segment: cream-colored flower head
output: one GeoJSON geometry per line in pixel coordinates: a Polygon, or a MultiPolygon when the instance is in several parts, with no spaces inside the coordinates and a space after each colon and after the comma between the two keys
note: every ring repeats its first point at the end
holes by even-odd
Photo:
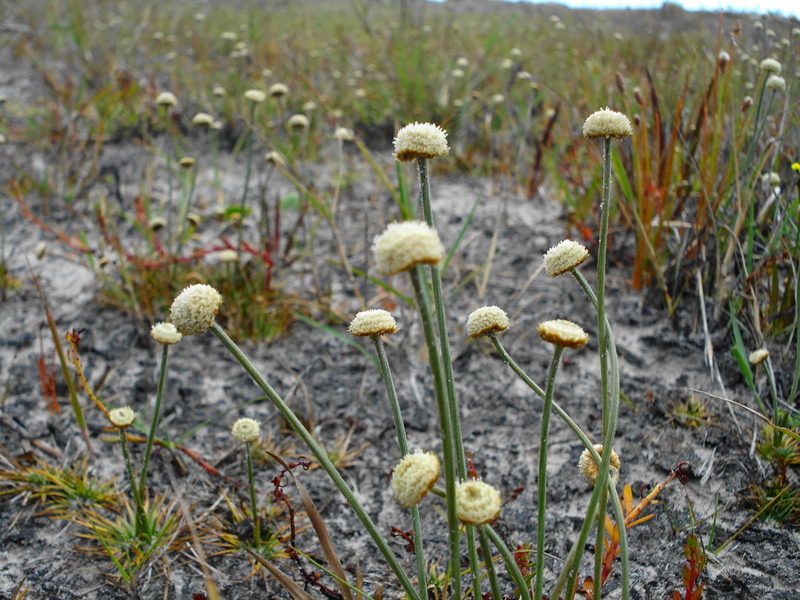
{"type": "Polygon", "coordinates": [[[437,265],[443,260],[445,255],[444,248],[436,231],[420,220],[389,224],[386,230],[375,239],[373,249],[376,259],[376,268],[379,273],[385,275],[393,275],[406,270],[419,263],[437,265]]]}
{"type": "Polygon", "coordinates": [[[354,136],[353,132],[349,128],[343,127],[338,127],[335,129],[334,136],[335,138],[344,142],[350,141],[354,141],[354,136]]]}
{"type": "Polygon", "coordinates": [[[420,158],[431,158],[448,155],[449,149],[446,138],[446,132],[438,126],[430,123],[414,123],[401,128],[394,139],[395,156],[397,160],[405,162],[420,158]]]}
{"type": "Polygon", "coordinates": [[[188,169],[192,168],[196,164],[196,160],[192,157],[183,157],[178,160],[179,166],[184,169],[188,169]]]}
{"type": "Polygon", "coordinates": [[[784,78],[780,76],[775,74],[770,74],[765,83],[765,87],[768,89],[771,89],[778,92],[786,92],[786,83],[784,78]]]}
{"type": "Polygon", "coordinates": [[[232,425],[231,432],[234,438],[240,442],[247,443],[256,441],[260,435],[260,426],[258,422],[250,418],[240,418],[232,425]]]}
{"type": "Polygon", "coordinates": [[[499,516],[502,504],[500,492],[492,486],[480,480],[468,480],[458,484],[456,488],[456,508],[458,520],[463,523],[473,525],[480,525],[490,523],[499,516]]]}
{"type": "Polygon", "coordinates": [[[584,246],[577,242],[570,240],[564,240],[548,250],[544,257],[544,263],[547,274],[552,277],[558,276],[568,272],[575,268],[584,262],[589,255],[588,251],[584,246]]]}
{"type": "Polygon", "coordinates": [[[269,89],[269,93],[270,97],[275,98],[281,98],[287,96],[289,93],[289,88],[284,84],[280,83],[276,83],[271,85],[269,89]]]}
{"type": "Polygon", "coordinates": [[[173,323],[167,323],[161,322],[153,325],[151,329],[151,337],[157,342],[170,345],[177,344],[182,338],[182,334],[177,329],[173,323]]]}
{"type": "Polygon", "coordinates": [[[578,349],[582,347],[588,342],[589,336],[580,326],[570,321],[561,319],[545,321],[538,326],[538,332],[543,340],[563,348],[567,348],[578,349]]]}
{"type": "MultiPolygon", "coordinates": [[[[586,482],[592,484],[596,483],[599,473],[599,466],[595,463],[594,459],[588,450],[584,450],[581,455],[578,463],[578,467],[586,482]]],[[[609,473],[615,485],[618,477],[621,464],[618,454],[612,449],[609,473]]],[[[602,457],[603,449],[603,444],[595,444],[594,447],[598,454],[602,457]]]]}
{"type": "Polygon", "coordinates": [[[759,364],[763,362],[768,358],[770,353],[767,349],[763,348],[754,351],[750,353],[748,359],[751,364],[755,365],[759,364]]]}
{"type": "Polygon", "coordinates": [[[177,98],[173,93],[169,92],[162,92],[157,96],[156,101],[157,106],[172,107],[177,106],[177,98]]]}
{"type": "Polygon", "coordinates": [[[195,284],[184,289],[173,302],[171,308],[171,321],[182,335],[200,334],[206,331],[212,324],[223,301],[222,297],[216,289],[208,285],[202,284],[195,284]]]}
{"type": "Polygon", "coordinates": [[[780,74],[782,70],[782,66],[780,62],[775,59],[771,58],[766,58],[761,61],[759,66],[760,70],[769,73],[780,74]]]}
{"type": "Polygon", "coordinates": [[[264,91],[256,89],[249,89],[244,94],[244,98],[249,101],[255,104],[261,103],[265,101],[267,95],[264,91]]]}
{"type": "Polygon", "coordinates": [[[468,317],[466,327],[468,336],[474,339],[491,334],[498,333],[506,331],[510,327],[508,317],[505,311],[496,306],[485,306],[473,311],[468,317]]]}
{"type": "Polygon", "coordinates": [[[390,335],[398,332],[398,327],[396,321],[390,313],[381,309],[371,309],[357,313],[350,325],[348,330],[351,335],[358,336],[390,335]]]}
{"type": "Polygon", "coordinates": [[[239,254],[236,250],[232,249],[227,249],[220,251],[217,255],[217,257],[221,263],[231,263],[238,262],[239,258],[239,254]]]}
{"type": "Polygon", "coordinates": [[[439,477],[440,462],[434,453],[417,451],[416,453],[405,455],[392,472],[391,485],[394,499],[398,501],[404,508],[408,508],[419,503],[422,499],[435,484],[439,477]]]}
{"type": "Polygon", "coordinates": [[[212,94],[216,97],[221,98],[226,96],[227,92],[224,87],[220,86],[215,86],[212,91],[212,94]]]}
{"type": "Polygon", "coordinates": [[[209,127],[213,124],[214,120],[210,114],[202,112],[198,112],[192,119],[193,125],[203,127],[209,127]]]}
{"type": "Polygon", "coordinates": [[[153,217],[148,223],[149,228],[153,231],[158,231],[164,228],[167,224],[165,219],[161,217],[153,217]]]}
{"type": "Polygon", "coordinates": [[[113,426],[122,429],[130,427],[135,422],[135,412],[129,407],[122,407],[111,410],[108,415],[109,420],[113,426]]]}
{"type": "Polygon", "coordinates": [[[608,137],[612,138],[623,139],[633,134],[633,130],[628,117],[621,113],[607,108],[595,112],[587,118],[583,126],[583,135],[588,138],[604,138],[608,137]]]}
{"type": "Polygon", "coordinates": [[[766,185],[775,186],[781,183],[780,175],[776,172],[770,172],[762,174],[761,179],[762,184],[766,185]]]}
{"type": "Polygon", "coordinates": [[[286,159],[277,151],[270,151],[265,154],[265,161],[271,164],[285,166],[287,163],[286,159]]]}
{"type": "Polygon", "coordinates": [[[308,129],[310,125],[310,121],[305,115],[301,114],[294,114],[288,119],[287,124],[287,128],[294,130],[303,130],[308,129]]]}

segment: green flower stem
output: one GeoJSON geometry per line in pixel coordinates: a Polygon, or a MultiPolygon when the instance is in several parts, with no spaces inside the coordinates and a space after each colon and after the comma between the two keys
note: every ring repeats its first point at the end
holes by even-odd
{"type": "Polygon", "coordinates": [[[589,534],[596,521],[596,508],[599,503],[600,491],[599,486],[595,486],[593,493],[588,506],[587,513],[578,537],[575,541],[566,559],[562,570],[551,593],[551,597],[560,599],[562,590],[567,586],[567,593],[563,596],[566,598],[573,598],[576,579],[578,576],[582,553],[588,539],[589,534]]]}
{"type": "Polygon", "coordinates": [[[517,587],[520,595],[521,600],[532,600],[527,584],[512,554],[506,546],[502,539],[489,524],[479,525],[480,531],[488,537],[500,553],[505,565],[507,573],[517,587]]]}
{"type": "Polygon", "coordinates": [[[217,323],[213,323],[210,329],[264,392],[297,434],[307,445],[321,466],[344,497],[382,554],[410,600],[422,600],[388,545],[379,532],[377,527],[328,457],[327,454],[284,401],[255,368],[246,356],[217,323]]]}
{"type": "Polygon", "coordinates": [[[434,384],[434,391],[439,415],[443,452],[445,480],[448,534],[450,549],[451,572],[453,576],[453,600],[461,600],[460,565],[460,528],[456,513],[455,494],[457,477],[454,442],[454,434],[446,395],[443,371],[437,350],[433,319],[423,265],[416,265],[408,271],[413,285],[422,321],[424,335],[429,357],[429,362],[434,384]]]}
{"type": "MultiPolygon", "coordinates": [[[[602,457],[596,451],[592,442],[579,426],[560,406],[557,402],[553,401],[552,408],[578,437],[598,465],[602,465],[602,457]]],[[[544,397],[545,393],[515,362],[505,350],[496,335],[490,335],[491,340],[503,359],[526,384],[540,397],[544,397]]],[[[619,530],[622,570],[622,577],[623,595],[626,599],[629,595],[629,566],[627,536],[624,527],[619,530]]],[[[610,490],[609,494],[617,523],[624,523],[624,516],[619,498],[611,481],[609,479],[608,484],[610,490]]],[[[562,589],[568,573],[570,560],[567,559],[565,567],[559,579],[564,580],[558,590],[562,589]]],[[[595,499],[594,494],[589,504],[594,512],[594,505],[599,503],[599,496],[595,499]]],[[[587,519],[583,524],[588,527],[591,522],[592,514],[587,513],[587,519]]],[[[611,355],[614,365],[616,360],[616,351],[614,350],[611,355]]],[[[593,292],[588,288],[591,300],[594,296],[593,292]]],[[[587,537],[584,537],[582,544],[585,545],[587,537]]],[[[573,271],[577,278],[581,274],[573,271]]],[[[609,341],[613,346],[613,335],[609,341]]],[[[554,592],[551,597],[558,597],[554,592]]],[[[587,536],[590,529],[586,529],[587,536]]]]}
{"type": "Polygon", "coordinates": [[[146,481],[150,457],[158,425],[160,409],[164,391],[168,357],[169,344],[163,344],[159,376],[157,388],[155,405],[145,447],[142,463],[142,467],[139,480],[139,489],[143,491],[146,489],[146,481]]]}
{"type": "Polygon", "coordinates": [[[244,232],[244,222],[250,176],[252,169],[253,145],[254,147],[252,129],[254,122],[256,104],[251,102],[250,111],[250,117],[248,125],[247,136],[248,147],[247,166],[246,170],[242,196],[240,206],[239,241],[237,250],[241,250],[244,232]]]}
{"type": "MultiPolygon", "coordinates": [[[[375,348],[379,363],[379,368],[386,387],[395,426],[401,458],[410,453],[399,403],[384,345],[380,335],[374,335],[369,337],[375,348]]],[[[426,598],[427,581],[422,540],[421,522],[418,505],[413,505],[411,509],[413,527],[414,545],[419,591],[422,598],[426,598]]]]}
{"type": "Polygon", "coordinates": [[[143,489],[139,488],[137,485],[132,462],[129,451],[127,441],[127,436],[125,428],[119,428],[120,444],[126,468],[129,484],[136,508],[136,533],[140,538],[147,533],[146,520],[144,509],[143,489]]]}
{"type": "Polygon", "coordinates": [[[478,558],[474,527],[470,525],[465,525],[469,561],[471,566],[470,570],[473,588],[472,595],[475,600],[482,598],[480,574],[478,568],[480,564],[478,558]]]}
{"type": "Polygon", "coordinates": [[[485,567],[488,575],[492,597],[493,600],[502,600],[503,598],[498,579],[494,566],[491,548],[489,544],[489,539],[483,528],[479,526],[478,531],[481,549],[484,559],[485,567]]]}
{"type": "Polygon", "coordinates": [[[175,229],[176,235],[175,255],[179,254],[185,238],[187,217],[194,193],[196,181],[197,167],[195,165],[190,169],[185,171],[184,175],[185,177],[183,184],[184,189],[181,201],[178,218],[178,223],[175,229]]]}
{"type": "Polygon", "coordinates": [[[252,442],[246,442],[247,471],[249,487],[249,491],[252,515],[253,523],[253,536],[254,548],[257,550],[260,546],[260,524],[259,513],[257,503],[254,475],[252,453],[252,442]]]}
{"type": "Polygon", "coordinates": [[[546,509],[547,457],[550,415],[552,408],[556,376],[563,352],[563,347],[555,346],[548,373],[540,431],[539,461],[537,483],[538,494],[537,499],[537,540],[536,563],[536,576],[534,598],[542,598],[544,583],[544,570],[546,509]]]}

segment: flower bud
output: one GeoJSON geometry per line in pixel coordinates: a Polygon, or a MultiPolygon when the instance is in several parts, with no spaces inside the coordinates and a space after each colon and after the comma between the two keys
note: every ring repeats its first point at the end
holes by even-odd
{"type": "Polygon", "coordinates": [[[260,435],[260,426],[258,422],[250,418],[239,418],[233,425],[231,429],[231,433],[236,440],[243,443],[248,443],[256,441],[260,435]]]}
{"type": "Polygon", "coordinates": [[[468,317],[466,328],[469,337],[475,339],[484,336],[505,331],[509,329],[509,320],[507,314],[503,310],[496,306],[486,306],[473,311],[468,317]]]}
{"type": "Polygon", "coordinates": [[[500,515],[502,501],[500,493],[496,488],[480,480],[468,480],[458,484],[456,488],[456,510],[458,519],[463,523],[473,525],[480,525],[492,522],[500,515]]]}
{"type": "Polygon", "coordinates": [[[449,149],[446,139],[446,132],[438,126],[430,123],[414,123],[401,128],[394,139],[395,156],[398,161],[406,162],[419,158],[431,158],[448,155],[449,149]]]}
{"type": "Polygon", "coordinates": [[[439,477],[440,462],[434,453],[417,451],[416,453],[405,455],[392,472],[391,485],[394,499],[398,501],[404,508],[408,508],[419,503],[422,499],[435,484],[439,477]]]}
{"type": "Polygon", "coordinates": [[[171,308],[171,321],[182,335],[200,334],[206,331],[212,324],[223,301],[222,297],[216,289],[210,286],[202,284],[195,284],[184,289],[181,293],[173,302],[171,308]]]}
{"type": "Polygon", "coordinates": [[[538,326],[538,332],[543,340],[554,345],[564,348],[578,349],[584,346],[588,341],[588,334],[578,325],[570,321],[561,319],[545,321],[538,326]]]}
{"type": "Polygon", "coordinates": [[[153,325],[151,329],[151,337],[156,341],[160,343],[170,345],[178,343],[182,338],[182,334],[177,329],[174,324],[161,322],[153,325]]]}
{"type": "Polygon", "coordinates": [[[444,259],[444,249],[436,231],[423,222],[417,221],[409,221],[390,224],[384,232],[375,239],[373,249],[376,259],[376,268],[379,273],[385,275],[393,275],[406,270],[420,263],[424,264],[437,265],[444,259]]]}
{"type": "Polygon", "coordinates": [[[588,138],[592,139],[597,138],[610,138],[623,139],[633,134],[633,130],[628,117],[621,113],[607,109],[598,110],[587,118],[583,126],[583,135],[588,138]]]}
{"type": "Polygon", "coordinates": [[[351,335],[358,336],[374,336],[395,334],[398,330],[398,326],[394,318],[389,312],[379,309],[371,309],[357,313],[350,325],[348,330],[351,335]]]}

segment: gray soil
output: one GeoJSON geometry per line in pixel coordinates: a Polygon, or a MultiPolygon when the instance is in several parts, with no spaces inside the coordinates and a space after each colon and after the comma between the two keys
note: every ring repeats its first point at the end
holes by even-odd
{"type": "MultiPolygon", "coordinates": [[[[627,270],[612,268],[607,305],[620,352],[622,403],[615,447],[622,460],[620,484],[630,483],[637,499],[685,461],[691,466],[687,483],[672,482],[647,511],[655,517],[630,531],[633,599],[663,599],[682,587],[683,545],[692,531],[713,550],[744,529],[720,554],[707,553],[705,599],[800,599],[800,532],[753,518],[747,487],[770,476],[771,467],[755,454],[753,440],[762,424],[750,415],[702,392],[753,404],[736,370],[722,323],[710,322],[707,338],[696,300],[687,297],[672,320],[661,308],[658,293],[635,293],[626,286],[627,270]],[[711,416],[706,427],[687,428],[674,419],[673,404],[694,395],[702,400],[711,416]],[[707,347],[716,361],[712,368],[704,356],[707,347]]],[[[538,322],[563,317],[580,323],[593,337],[585,349],[565,352],[555,399],[595,439],[599,438],[601,416],[595,318],[577,284],[569,276],[552,280],[540,271],[542,254],[564,236],[563,208],[544,193],[529,202],[507,182],[434,175],[434,217],[446,247],[454,241],[476,197],[482,199],[445,279],[452,350],[465,444],[481,477],[500,489],[506,502],[496,527],[510,547],[535,540],[536,475],[541,402],[508,368],[487,341],[468,342],[463,330],[467,315],[478,306],[495,304],[507,310],[513,326],[502,338],[506,349],[533,379],[543,384],[552,349],[536,335],[538,322]],[[485,288],[482,273],[466,280],[487,259],[495,230],[497,253],[485,288]]],[[[17,202],[7,196],[0,198],[7,262],[22,284],[0,303],[0,386],[5,396],[0,412],[0,447],[5,460],[31,452],[53,464],[70,464],[86,453],[59,377],[60,416],[46,410],[36,365],[40,356],[51,362],[53,350],[32,273],[40,280],[60,332],[82,329],[81,355],[89,380],[111,405],[127,404],[148,415],[155,395],[159,351],[147,334],[149,325],[98,302],[99,285],[94,275],[66,248],[21,215],[17,202]],[[39,240],[48,242],[49,252],[39,261],[33,251],[39,240]]],[[[409,514],[392,500],[387,481],[399,456],[383,384],[373,364],[353,346],[328,333],[296,321],[283,338],[270,344],[244,343],[244,351],[275,388],[314,428],[315,437],[328,448],[351,433],[350,449],[363,449],[341,471],[387,538],[391,528],[411,529],[409,514]]],[[[183,441],[225,476],[211,474],[184,455],[156,452],[151,468],[150,489],[183,503],[195,520],[209,514],[227,518],[222,492],[246,500],[243,453],[230,441],[229,426],[242,415],[258,419],[272,448],[290,445],[302,454],[301,444],[284,431],[277,412],[260,392],[211,333],[186,338],[172,348],[161,428],[174,439],[214,416],[219,417],[183,441]]],[[[0,496],[0,599],[12,598],[18,586],[29,589],[26,598],[190,598],[205,591],[198,560],[189,543],[162,554],[137,574],[134,590],[117,582],[109,559],[76,548],[80,525],[39,515],[41,507],[19,493],[0,496]]],[[[575,469],[582,445],[562,422],[553,418],[549,443],[547,531],[548,579],[551,583],[577,534],[591,492],[575,469]]],[[[388,341],[388,351],[412,447],[439,451],[438,423],[418,317],[400,300],[394,312],[402,330],[388,341]]],[[[322,513],[344,565],[363,573],[367,593],[382,587],[387,598],[399,597],[399,588],[375,549],[321,469],[295,470],[322,513]]],[[[396,217],[396,207],[367,172],[341,196],[339,221],[353,267],[370,269],[369,241],[396,217]]],[[[226,599],[243,600],[289,596],[240,552],[210,557],[212,576],[226,599]]],[[[69,207],[51,202],[48,215],[39,197],[28,198],[36,214],[71,235],[84,231],[91,242],[98,234],[88,215],[94,200],[109,191],[99,184],[69,207]]],[[[118,444],[103,440],[103,418],[82,395],[96,456],[89,473],[127,487],[118,444]]],[[[322,258],[335,255],[328,230],[321,226],[316,253],[321,279],[331,284],[331,308],[348,319],[359,309],[346,277],[322,258]]],[[[143,166],[150,158],[140,146],[124,142],[106,147],[100,162],[120,167],[123,201],[137,195],[143,166]]],[[[424,543],[433,560],[444,556],[446,533],[439,498],[426,498],[422,504],[424,543]]],[[[260,500],[268,501],[279,466],[263,460],[255,465],[260,500]]],[[[282,280],[286,289],[301,292],[313,285],[307,262],[298,262],[282,280]]],[[[244,172],[242,161],[225,165],[224,195],[236,199],[244,172]]],[[[210,172],[200,168],[197,211],[212,214],[210,172]]],[[[27,151],[8,143],[0,149],[4,172],[27,151]]],[[[623,265],[632,240],[616,236],[612,258],[623,265]]],[[[390,538],[396,553],[413,573],[413,560],[401,540],[390,538]]],[[[319,553],[312,531],[298,534],[297,547],[319,553]]],[[[320,187],[332,184],[331,168],[313,165],[320,187]]],[[[606,588],[608,598],[619,598],[618,564],[606,588]]],[[[157,163],[156,196],[166,190],[165,165],[157,163]]],[[[410,294],[410,283],[401,274],[391,284],[410,294]]],[[[289,182],[275,182],[274,197],[290,192],[289,182]]],[[[392,156],[383,153],[378,160],[393,174],[392,156]]],[[[361,290],[371,299],[381,290],[365,283],[361,290]]],[[[593,284],[593,262],[581,268],[593,284]]],[[[291,484],[286,489],[295,506],[300,502],[291,484]]],[[[346,322],[331,325],[344,334],[346,322]]],[[[32,164],[48,158],[30,154],[32,164]]],[[[586,549],[586,575],[592,547],[586,549]]]]}

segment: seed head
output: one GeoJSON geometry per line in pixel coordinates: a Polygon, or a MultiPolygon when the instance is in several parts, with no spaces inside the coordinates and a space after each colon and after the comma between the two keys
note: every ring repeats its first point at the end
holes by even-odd
{"type": "Polygon", "coordinates": [[[216,289],[208,285],[202,284],[195,284],[184,289],[173,302],[171,308],[171,320],[179,332],[185,335],[199,334],[205,332],[212,324],[223,301],[222,297],[216,289]]]}
{"type": "Polygon", "coordinates": [[[775,74],[771,74],[767,79],[765,85],[766,89],[771,89],[777,92],[786,92],[786,83],[784,78],[780,76],[775,74]]]}
{"type": "Polygon", "coordinates": [[[301,114],[294,114],[288,119],[287,124],[288,128],[293,130],[300,131],[304,130],[309,128],[310,124],[309,119],[305,115],[301,114]]]}
{"type": "Polygon", "coordinates": [[[209,127],[213,124],[214,120],[212,116],[208,113],[200,112],[195,115],[192,119],[192,123],[196,126],[203,127],[209,127]]]}
{"type": "Polygon", "coordinates": [[[396,333],[399,329],[394,318],[389,312],[379,309],[372,309],[357,313],[350,325],[348,330],[351,335],[358,336],[365,336],[388,335],[396,333]]]}
{"type": "Polygon", "coordinates": [[[456,508],[458,520],[463,523],[473,525],[480,525],[492,522],[499,516],[501,509],[501,496],[499,491],[491,485],[479,480],[468,480],[458,484],[456,488],[456,508]]]}
{"type": "Polygon", "coordinates": [[[284,84],[280,83],[276,83],[269,87],[269,93],[270,97],[278,99],[287,96],[289,93],[289,88],[284,84]]]}
{"type": "Polygon", "coordinates": [[[231,433],[236,440],[245,443],[254,442],[260,437],[260,426],[258,422],[250,418],[239,418],[233,425],[231,429],[231,433]]]}
{"type": "Polygon", "coordinates": [[[398,132],[394,140],[395,156],[398,161],[405,162],[420,158],[431,158],[448,155],[449,149],[446,139],[446,132],[438,126],[430,123],[414,123],[401,128],[398,132]]]}
{"type": "Polygon", "coordinates": [[[768,358],[770,353],[767,349],[763,348],[754,351],[750,353],[748,359],[751,364],[755,365],[759,364],[763,362],[768,358]]]}
{"type": "Polygon", "coordinates": [[[575,268],[584,262],[589,254],[588,250],[580,243],[570,240],[564,240],[548,250],[544,257],[544,263],[546,272],[549,276],[554,277],[568,272],[575,268]]]}
{"type": "Polygon", "coordinates": [[[583,135],[589,139],[611,137],[609,138],[623,139],[633,134],[633,130],[628,117],[621,113],[606,108],[595,112],[587,118],[583,126],[583,135]]]}
{"type": "Polygon", "coordinates": [[[182,334],[177,329],[174,324],[161,322],[153,325],[151,329],[151,337],[156,341],[163,344],[172,345],[178,343],[182,338],[182,334]]]}
{"type": "Polygon", "coordinates": [[[109,420],[113,426],[119,429],[125,429],[131,426],[135,420],[135,413],[131,408],[127,407],[112,409],[108,415],[109,420]]]}
{"type": "Polygon", "coordinates": [[[157,96],[156,101],[157,106],[172,107],[177,106],[177,98],[173,93],[169,92],[162,92],[157,96]]]}
{"type": "MultiPolygon", "coordinates": [[[[599,473],[599,466],[595,463],[594,459],[588,450],[584,450],[581,455],[578,463],[578,467],[586,482],[592,484],[596,483],[599,473]]],[[[609,473],[615,484],[618,477],[621,464],[618,454],[612,449],[610,461],[610,468],[609,473]]],[[[603,444],[595,444],[594,447],[598,454],[602,457],[603,451],[603,444]]]]}
{"type": "Polygon", "coordinates": [[[579,349],[585,345],[588,341],[588,334],[578,325],[570,321],[561,319],[545,321],[538,326],[538,331],[541,338],[545,341],[560,347],[565,348],[579,349]]]}
{"type": "Polygon", "coordinates": [[[404,508],[408,508],[419,503],[438,480],[440,464],[436,454],[418,451],[402,458],[392,473],[391,485],[394,499],[398,501],[404,508]]]}
{"type": "Polygon", "coordinates": [[[443,260],[445,252],[442,244],[436,231],[423,222],[417,221],[409,221],[390,224],[385,231],[376,238],[373,245],[378,273],[385,275],[393,275],[406,270],[419,263],[437,265],[443,260]]]}
{"type": "Polygon", "coordinates": [[[759,69],[768,73],[775,74],[781,74],[782,66],[780,62],[772,58],[766,58],[761,61],[759,65],[759,69]]]}
{"type": "Polygon", "coordinates": [[[496,306],[486,306],[473,311],[468,317],[466,327],[468,336],[474,339],[491,334],[503,332],[510,328],[508,316],[505,311],[496,306]]]}
{"type": "Polygon", "coordinates": [[[264,102],[267,96],[267,94],[261,90],[255,89],[249,89],[244,94],[245,99],[249,101],[254,104],[258,104],[264,102]]]}

